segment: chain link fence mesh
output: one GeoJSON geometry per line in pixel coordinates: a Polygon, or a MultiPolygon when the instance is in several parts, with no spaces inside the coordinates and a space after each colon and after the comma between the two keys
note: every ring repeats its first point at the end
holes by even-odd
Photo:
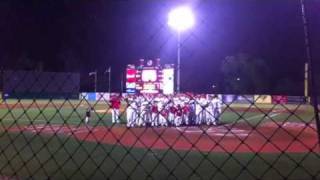
{"type": "MultiPolygon", "coordinates": [[[[224,76],[226,87],[235,87],[235,92],[231,94],[227,88],[216,93],[176,93],[172,95],[157,94],[87,93],[80,93],[80,75],[76,73],[62,73],[6,70],[1,73],[2,97],[0,107],[0,179],[228,179],[320,179],[318,136],[319,132],[316,125],[316,116],[318,105],[310,102],[310,97],[265,94],[267,95],[247,95],[238,92],[239,84],[233,84],[241,79],[230,80],[235,76],[224,76]],[[91,99],[92,94],[95,98],[91,99]]],[[[137,47],[139,52],[144,51],[154,54],[162,54],[164,59],[171,58],[171,54],[163,53],[174,35],[162,36],[162,31],[167,31],[166,25],[156,17],[153,24],[149,23],[152,33],[145,36],[150,43],[157,38],[163,40],[162,45],[156,46],[137,47]]],[[[198,57],[197,50],[185,44],[196,41],[199,48],[208,51],[216,51],[195,29],[182,38],[181,45],[185,59],[198,57]]],[[[198,23],[201,29],[214,34],[215,30],[207,16],[201,15],[198,23]]],[[[193,74],[182,74],[182,84],[188,88],[188,78],[193,74]]],[[[226,58],[226,63],[235,59],[249,60],[241,55],[226,58]]],[[[194,9],[206,7],[207,1],[199,1],[194,9]]],[[[163,11],[171,4],[160,3],[163,11]]],[[[243,84],[249,91],[254,85],[243,84]]],[[[310,96],[312,101],[316,96],[310,96]]],[[[189,68],[185,64],[182,68],[189,68]]]]}
{"type": "Polygon", "coordinates": [[[185,94],[178,94],[174,96],[132,96],[126,97],[112,96],[110,100],[100,99],[96,101],[81,100],[53,99],[42,100],[36,99],[12,99],[4,100],[1,105],[1,173],[4,177],[41,179],[49,177],[55,179],[102,179],[106,178],[115,179],[243,179],[268,179],[272,178],[285,179],[318,179],[319,169],[316,164],[319,160],[317,130],[315,125],[314,112],[312,106],[308,104],[286,104],[282,103],[264,104],[258,99],[253,99],[248,96],[229,96],[235,99],[226,100],[221,97],[204,96],[185,94]],[[214,106],[214,98],[218,99],[219,106],[214,106]]]}

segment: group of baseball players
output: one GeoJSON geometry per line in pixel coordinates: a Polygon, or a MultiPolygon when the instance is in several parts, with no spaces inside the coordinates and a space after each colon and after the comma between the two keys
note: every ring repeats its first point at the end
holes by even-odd
{"type": "Polygon", "coordinates": [[[130,95],[122,100],[119,96],[112,97],[110,101],[112,110],[112,123],[119,123],[120,116],[119,112],[121,101],[124,100],[126,104],[125,110],[127,127],[137,127],[150,126],[154,127],[163,126],[178,126],[199,125],[203,124],[210,125],[218,125],[221,112],[221,98],[216,95],[207,96],[205,95],[194,95],[194,96],[183,94],[168,96],[159,94],[155,95],[130,95]]]}

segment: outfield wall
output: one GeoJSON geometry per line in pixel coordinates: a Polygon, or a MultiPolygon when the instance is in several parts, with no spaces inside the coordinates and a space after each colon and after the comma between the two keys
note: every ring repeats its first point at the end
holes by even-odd
{"type": "Polygon", "coordinates": [[[223,102],[227,104],[250,104],[254,103],[255,104],[303,104],[307,103],[306,97],[302,96],[294,96],[276,95],[222,95],[223,99],[223,102]]]}
{"type": "MultiPolygon", "coordinates": [[[[224,94],[220,94],[219,96],[224,104],[303,104],[307,103],[306,98],[303,96],[294,96],[272,95],[242,95],[224,94]]],[[[94,93],[96,92],[83,92],[79,94],[79,100],[83,99],[91,101],[108,101],[110,97],[109,93],[100,92],[94,93]]],[[[123,93],[122,96],[126,96],[126,93],[123,93]]],[[[207,94],[207,97],[211,95],[214,95],[212,94],[207,94]]],[[[114,94],[116,93],[111,93],[114,94]]]]}
{"type": "Polygon", "coordinates": [[[81,100],[85,100],[83,99],[90,101],[109,101],[110,99],[110,93],[100,92],[83,92],[79,94],[79,99],[81,100]]]}

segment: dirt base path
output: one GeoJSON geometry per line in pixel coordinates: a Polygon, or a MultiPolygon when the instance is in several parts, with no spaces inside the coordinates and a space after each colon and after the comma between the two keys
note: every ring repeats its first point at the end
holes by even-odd
{"type": "Polygon", "coordinates": [[[319,148],[317,145],[317,134],[314,124],[305,125],[307,124],[289,122],[282,124],[277,124],[273,122],[269,122],[261,125],[254,129],[246,124],[225,125],[210,127],[171,127],[153,128],[149,127],[139,128],[127,128],[124,126],[105,127],[101,126],[93,127],[89,126],[53,125],[39,125],[19,127],[13,127],[7,130],[10,132],[27,132],[48,135],[53,135],[57,134],[75,138],[79,140],[93,142],[98,142],[106,144],[114,144],[129,147],[133,147],[157,149],[163,149],[188,150],[208,152],[226,152],[230,153],[237,152],[257,152],[270,153],[293,152],[307,152],[312,151],[319,152],[319,148]]]}

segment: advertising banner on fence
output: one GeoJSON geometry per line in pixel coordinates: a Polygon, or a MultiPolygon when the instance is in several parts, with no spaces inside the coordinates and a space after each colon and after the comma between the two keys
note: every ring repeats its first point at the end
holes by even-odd
{"type": "MultiPolygon", "coordinates": [[[[109,101],[110,99],[110,95],[109,93],[101,92],[82,92],[84,93],[80,93],[79,97],[81,101],[81,99],[85,99],[91,101],[109,101]]],[[[117,93],[116,95],[118,95],[117,93]]]]}
{"type": "Polygon", "coordinates": [[[249,104],[253,102],[254,100],[254,96],[252,95],[222,95],[222,99],[225,104],[240,103],[245,104],[249,104]]]}
{"type": "Polygon", "coordinates": [[[288,96],[287,99],[287,103],[290,104],[302,104],[306,103],[306,98],[303,96],[288,96]]]}
{"type": "Polygon", "coordinates": [[[88,93],[83,93],[85,92],[79,94],[79,98],[80,100],[84,99],[88,100],[88,93]]]}
{"type": "Polygon", "coordinates": [[[288,96],[278,95],[273,95],[272,98],[272,103],[275,104],[284,104],[288,103],[288,96]]]}
{"type": "Polygon", "coordinates": [[[272,102],[272,97],[269,95],[254,95],[254,102],[258,104],[271,104],[272,102]]]}
{"type": "Polygon", "coordinates": [[[88,95],[88,99],[87,100],[91,101],[95,101],[96,99],[96,93],[87,93],[88,95]]]}
{"type": "Polygon", "coordinates": [[[110,94],[108,93],[96,93],[96,100],[101,101],[109,101],[110,99],[110,94]]]}
{"type": "Polygon", "coordinates": [[[237,102],[240,103],[250,104],[254,102],[254,96],[252,95],[240,95],[242,96],[238,96],[237,102]]]}
{"type": "Polygon", "coordinates": [[[235,95],[222,95],[222,100],[224,104],[232,104],[236,98],[235,95]]]}

